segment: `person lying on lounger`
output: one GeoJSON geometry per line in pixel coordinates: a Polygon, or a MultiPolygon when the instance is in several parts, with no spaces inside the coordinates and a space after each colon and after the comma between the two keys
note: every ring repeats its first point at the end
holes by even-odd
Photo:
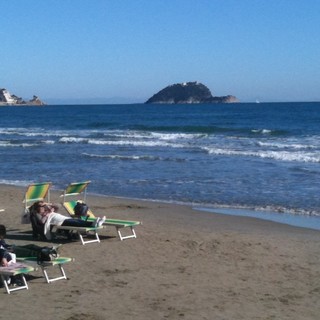
{"type": "MultiPolygon", "coordinates": [[[[8,267],[12,263],[16,262],[16,258],[37,258],[38,263],[46,260],[41,260],[43,257],[43,250],[48,251],[46,250],[50,249],[50,253],[54,253],[58,258],[58,250],[61,245],[60,244],[52,247],[42,247],[34,244],[20,245],[11,244],[7,244],[5,240],[6,234],[6,229],[5,225],[0,224],[0,267],[8,267]]],[[[11,284],[21,286],[22,284],[20,276],[7,276],[5,275],[3,279],[9,285],[11,284]]]]}
{"type": "Polygon", "coordinates": [[[51,235],[50,228],[53,225],[61,226],[82,227],[98,227],[102,226],[106,219],[106,217],[98,218],[94,220],[86,221],[78,219],[74,219],[61,214],[55,211],[59,208],[55,205],[42,201],[38,201],[33,204],[30,208],[30,213],[35,214],[39,222],[41,222],[44,226],[44,233],[45,237],[49,240],[51,239],[51,235]]]}
{"type": "MultiPolygon", "coordinates": [[[[44,248],[49,248],[47,247],[42,247],[34,244],[20,245],[16,245],[12,244],[12,245],[7,244],[5,240],[6,234],[6,229],[5,225],[0,224],[0,266],[4,267],[10,265],[11,261],[14,262],[15,258],[13,258],[13,255],[19,258],[24,257],[37,257],[38,253],[44,248]]],[[[61,245],[57,245],[53,247],[52,247],[56,252],[61,245]]]]}

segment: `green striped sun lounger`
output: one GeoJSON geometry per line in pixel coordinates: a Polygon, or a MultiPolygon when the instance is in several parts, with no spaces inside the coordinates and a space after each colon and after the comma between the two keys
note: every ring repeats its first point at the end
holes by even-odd
{"type": "Polygon", "coordinates": [[[67,263],[75,261],[73,260],[75,259],[68,257],[59,257],[51,261],[44,261],[39,264],[37,260],[37,257],[28,257],[18,258],[17,256],[17,261],[24,262],[35,266],[39,266],[41,269],[45,278],[46,282],[49,283],[59,280],[67,279],[67,278],[63,265],[67,263]],[[53,277],[50,278],[48,271],[49,268],[55,267],[56,266],[58,267],[60,272],[59,276],[53,277]]]}
{"type": "Polygon", "coordinates": [[[0,267],[0,273],[1,279],[4,285],[6,292],[9,294],[14,291],[22,290],[23,289],[27,289],[28,291],[28,285],[24,275],[31,272],[35,271],[36,269],[35,267],[22,263],[18,262],[16,263],[12,263],[7,267],[0,267]],[[11,277],[9,276],[20,276],[23,284],[15,287],[10,287],[7,282],[7,277],[11,277]]]}
{"type": "MultiPolygon", "coordinates": [[[[63,197],[63,206],[71,217],[75,217],[74,214],[74,208],[77,202],[85,202],[86,198],[86,191],[90,181],[85,181],[87,182],[82,182],[72,183],[67,187],[61,196],[63,197]],[[66,202],[66,198],[72,196],[82,196],[82,199],[67,201],[66,202]]],[[[114,226],[121,241],[126,239],[137,238],[136,233],[134,228],[142,223],[139,221],[133,221],[127,220],[113,219],[107,218],[103,225],[108,226],[114,226]],[[125,235],[122,234],[124,228],[127,228],[131,231],[125,235]]],[[[95,219],[96,217],[90,208],[87,214],[89,216],[88,220],[95,219]]]]}

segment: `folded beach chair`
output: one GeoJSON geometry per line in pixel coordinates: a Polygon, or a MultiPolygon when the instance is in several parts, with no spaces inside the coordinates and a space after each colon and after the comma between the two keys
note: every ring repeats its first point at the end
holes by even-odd
{"type": "Polygon", "coordinates": [[[67,279],[67,277],[65,271],[63,267],[64,264],[74,261],[74,259],[73,258],[65,257],[59,257],[51,261],[44,261],[39,264],[37,260],[37,257],[25,257],[21,258],[17,257],[17,261],[24,262],[36,267],[38,265],[41,269],[45,278],[46,282],[49,283],[59,280],[67,279]],[[50,277],[48,273],[48,269],[57,266],[58,266],[60,273],[60,275],[55,277],[50,277]]]}
{"type": "MultiPolygon", "coordinates": [[[[87,181],[83,182],[78,182],[69,184],[61,196],[63,200],[62,204],[71,217],[75,217],[74,212],[74,208],[77,202],[85,202],[87,193],[86,193],[88,185],[92,181],[87,181]],[[66,197],[74,197],[78,196],[77,200],[66,201],[66,197]]],[[[121,241],[126,239],[135,238],[137,237],[135,232],[134,227],[141,224],[141,222],[137,221],[122,220],[116,219],[106,219],[103,225],[110,226],[114,226],[121,241]],[[129,228],[130,234],[124,235],[120,232],[125,228],[129,228]]],[[[96,218],[91,209],[89,209],[87,213],[89,217],[88,220],[96,218]]]]}
{"type": "Polygon", "coordinates": [[[1,279],[4,285],[6,292],[9,294],[14,291],[25,289],[29,290],[28,289],[28,285],[24,275],[25,274],[29,273],[36,270],[36,268],[32,266],[22,263],[18,262],[16,263],[12,263],[7,267],[0,267],[0,273],[1,279]],[[6,278],[9,276],[20,276],[23,284],[15,287],[9,287],[9,286],[6,278]]]}
{"type": "Polygon", "coordinates": [[[29,209],[30,206],[37,201],[43,201],[50,202],[50,188],[52,184],[51,182],[40,183],[30,184],[27,188],[23,201],[24,205],[24,216],[22,217],[27,223],[29,220],[32,226],[33,234],[33,238],[37,239],[39,236],[44,239],[44,226],[40,223],[38,221],[34,215],[30,214],[29,209]]]}

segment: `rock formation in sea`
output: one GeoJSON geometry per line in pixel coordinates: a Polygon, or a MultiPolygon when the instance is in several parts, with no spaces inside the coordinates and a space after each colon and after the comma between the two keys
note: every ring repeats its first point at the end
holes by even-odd
{"type": "Polygon", "coordinates": [[[212,96],[211,92],[206,86],[201,83],[197,82],[184,82],[186,83],[181,83],[170,85],[155,94],[144,103],[149,104],[190,104],[209,103],[207,104],[216,103],[234,103],[239,101],[236,97],[231,95],[223,96],[212,96]]]}
{"type": "Polygon", "coordinates": [[[3,105],[22,106],[42,106],[47,105],[40,98],[34,95],[32,99],[27,101],[23,100],[22,98],[10,93],[8,90],[4,89],[0,89],[0,106],[3,105]]]}

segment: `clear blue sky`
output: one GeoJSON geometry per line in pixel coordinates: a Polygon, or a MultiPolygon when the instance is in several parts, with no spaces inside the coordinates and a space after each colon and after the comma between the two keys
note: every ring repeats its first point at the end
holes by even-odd
{"type": "Polygon", "coordinates": [[[109,101],[142,102],[161,89],[170,84],[188,81],[198,81],[204,83],[216,96],[233,94],[243,101],[320,101],[320,0],[103,0],[0,0],[1,6],[0,31],[0,86],[23,98],[30,98],[34,93],[44,99],[56,98],[61,100],[95,98],[113,98],[109,101]]]}

